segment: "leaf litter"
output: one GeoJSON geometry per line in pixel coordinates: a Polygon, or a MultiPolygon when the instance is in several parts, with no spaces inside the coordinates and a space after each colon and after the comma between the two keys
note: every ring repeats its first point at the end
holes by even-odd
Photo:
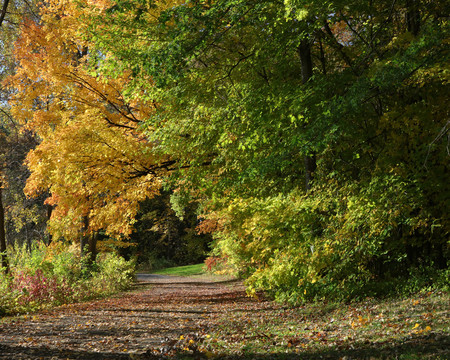
{"type": "Polygon", "coordinates": [[[449,294],[441,292],[428,292],[404,299],[379,300],[369,299],[361,302],[345,304],[321,302],[293,308],[277,304],[264,297],[248,297],[241,282],[234,280],[217,281],[217,278],[159,276],[139,284],[135,290],[107,299],[63,306],[35,314],[4,319],[0,323],[0,359],[87,359],[266,359],[450,359],[449,294]]]}

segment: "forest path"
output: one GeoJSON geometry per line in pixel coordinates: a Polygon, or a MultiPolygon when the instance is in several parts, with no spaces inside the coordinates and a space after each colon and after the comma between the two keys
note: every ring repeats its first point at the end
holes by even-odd
{"type": "Polygon", "coordinates": [[[111,298],[83,303],[67,305],[36,314],[14,318],[10,321],[0,323],[0,359],[87,359],[114,359],[161,358],[153,354],[158,352],[169,353],[181,345],[180,338],[196,340],[207,335],[209,329],[214,326],[217,319],[222,318],[230,312],[245,310],[247,307],[263,309],[274,304],[263,301],[258,302],[246,297],[243,285],[237,281],[219,281],[211,277],[178,277],[159,275],[137,274],[138,282],[135,290],[111,298]]]}

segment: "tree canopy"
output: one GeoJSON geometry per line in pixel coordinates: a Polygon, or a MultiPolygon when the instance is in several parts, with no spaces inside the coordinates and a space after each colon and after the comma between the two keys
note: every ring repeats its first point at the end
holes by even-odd
{"type": "Polygon", "coordinates": [[[51,231],[58,237],[75,238],[80,230],[80,224],[87,220],[86,232],[91,233],[104,228],[110,235],[130,235],[130,226],[137,211],[137,203],[158,192],[159,180],[155,176],[154,164],[150,149],[152,145],[138,129],[140,123],[153,109],[153,104],[146,105],[138,100],[126,102],[121,91],[128,78],[126,73],[110,82],[91,73],[86,64],[89,57],[89,42],[83,41],[78,32],[82,24],[75,4],[65,4],[55,2],[41,8],[42,24],[29,20],[22,25],[21,37],[17,40],[14,50],[18,65],[16,73],[7,80],[8,86],[13,86],[16,90],[11,100],[13,116],[28,129],[37,133],[41,140],[40,144],[28,154],[27,163],[31,173],[25,190],[30,195],[46,190],[52,195],[45,202],[55,207],[50,224],[51,231]]]}
{"type": "Polygon", "coordinates": [[[192,200],[200,202],[200,228],[213,232],[215,254],[224,257],[246,277],[250,291],[265,290],[282,299],[294,301],[335,292],[337,288],[351,292],[372,282],[407,275],[409,267],[446,267],[449,256],[449,117],[446,99],[448,92],[448,24],[445,1],[411,0],[399,1],[223,0],[157,1],[151,0],[65,1],[48,1],[41,9],[42,22],[25,22],[14,52],[20,66],[9,82],[15,87],[14,114],[42,137],[42,142],[27,158],[32,173],[26,190],[48,189],[52,193],[49,203],[57,205],[51,227],[77,232],[84,217],[90,230],[106,229],[111,234],[129,234],[140,201],[157,193],[160,184],[177,189],[172,198],[173,207],[181,209],[192,200]]]}

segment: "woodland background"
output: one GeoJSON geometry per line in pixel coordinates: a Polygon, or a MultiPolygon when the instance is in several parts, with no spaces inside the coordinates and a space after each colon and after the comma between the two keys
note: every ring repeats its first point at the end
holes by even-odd
{"type": "Polygon", "coordinates": [[[45,275],[58,288],[68,276],[62,260],[66,253],[79,268],[70,270],[74,279],[98,272],[104,258],[128,276],[133,263],[121,263],[118,253],[149,268],[206,261],[211,270],[234,272],[245,279],[248,293],[263,291],[281,301],[292,303],[324,298],[345,299],[448,286],[450,247],[449,161],[450,157],[448,7],[446,1],[410,0],[352,1],[330,0],[205,0],[175,1],[127,0],[51,0],[42,2],[5,0],[0,17],[1,72],[0,131],[0,238],[4,286],[25,296],[17,267],[27,250],[42,263],[20,273],[32,282],[45,275]]]}

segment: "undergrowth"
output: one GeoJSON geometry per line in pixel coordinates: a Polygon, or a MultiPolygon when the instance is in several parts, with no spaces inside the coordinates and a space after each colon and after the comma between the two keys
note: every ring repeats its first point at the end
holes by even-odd
{"type": "Polygon", "coordinates": [[[127,261],[113,253],[99,254],[95,263],[87,267],[85,259],[80,258],[79,251],[77,247],[55,242],[48,246],[42,243],[35,245],[29,250],[25,247],[7,250],[10,263],[10,274],[0,271],[0,315],[18,314],[36,311],[43,308],[108,296],[119,291],[129,288],[134,280],[134,262],[127,261]]]}
{"type": "Polygon", "coordinates": [[[282,272],[276,276],[283,278],[273,286],[259,279],[260,283],[256,282],[254,275],[250,275],[238,267],[228,261],[228,257],[211,256],[205,260],[205,270],[210,273],[222,275],[226,274],[241,278],[247,286],[248,295],[255,295],[261,293],[280,303],[295,306],[325,301],[344,302],[360,301],[369,298],[385,299],[392,298],[404,298],[419,293],[434,291],[450,292],[450,268],[438,269],[432,266],[412,267],[404,270],[404,274],[385,276],[384,278],[364,277],[359,274],[348,275],[344,280],[338,281],[326,275],[319,277],[314,281],[305,285],[294,272],[282,272]]]}

